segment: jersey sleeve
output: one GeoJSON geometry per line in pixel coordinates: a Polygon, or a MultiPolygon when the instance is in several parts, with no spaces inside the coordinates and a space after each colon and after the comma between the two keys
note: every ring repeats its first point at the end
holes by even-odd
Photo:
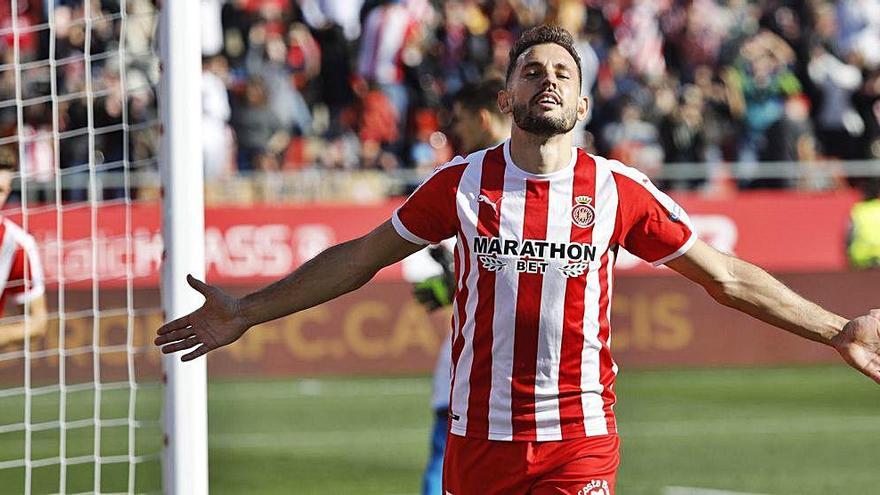
{"type": "Polygon", "coordinates": [[[405,239],[416,244],[435,244],[455,235],[458,228],[458,218],[456,206],[456,192],[466,162],[454,161],[439,168],[418,187],[406,201],[392,214],[392,224],[399,235],[405,239]]]}
{"type": "Polygon", "coordinates": [[[45,293],[44,275],[35,240],[28,234],[22,241],[15,253],[6,287],[9,294],[14,296],[14,301],[21,305],[38,297],[45,293]]]}
{"type": "Polygon", "coordinates": [[[666,263],[682,255],[693,245],[697,238],[694,228],[686,212],[671,198],[660,190],[645,176],[634,169],[630,169],[625,173],[615,174],[619,196],[618,223],[620,228],[618,241],[627,251],[656,266],[666,263]]]}

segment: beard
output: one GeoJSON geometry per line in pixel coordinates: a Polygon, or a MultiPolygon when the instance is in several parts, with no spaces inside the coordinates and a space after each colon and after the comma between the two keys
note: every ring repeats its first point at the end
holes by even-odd
{"type": "Polygon", "coordinates": [[[539,114],[533,113],[530,109],[530,104],[513,104],[513,116],[515,124],[521,129],[532,134],[544,137],[549,137],[570,132],[577,123],[577,108],[573,106],[567,109],[563,107],[561,117],[553,116],[546,114],[539,114]]]}

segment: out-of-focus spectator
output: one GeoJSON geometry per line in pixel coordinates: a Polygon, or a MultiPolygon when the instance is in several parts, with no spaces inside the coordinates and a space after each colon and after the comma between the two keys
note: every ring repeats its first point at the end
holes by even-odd
{"type": "Polygon", "coordinates": [[[14,4],[7,1],[0,3],[0,29],[4,33],[0,40],[0,45],[5,45],[6,49],[13,51],[16,36],[11,30],[13,26],[13,15],[16,15],[16,23],[19,30],[18,39],[19,60],[25,62],[34,60],[39,48],[39,33],[30,28],[38,23],[42,17],[42,2],[38,0],[20,0],[14,4]],[[13,5],[17,5],[17,12],[13,12],[13,5]]]}
{"type": "Polygon", "coordinates": [[[255,24],[250,30],[249,45],[246,57],[247,72],[253,77],[260,78],[264,86],[269,109],[287,133],[307,134],[311,132],[312,119],[310,110],[299,90],[294,83],[291,68],[287,65],[288,57],[288,48],[281,33],[273,32],[268,24],[255,24]]]}
{"type": "Polygon", "coordinates": [[[743,126],[738,145],[738,156],[742,177],[739,184],[743,187],[752,187],[758,161],[763,158],[768,146],[766,131],[783,117],[785,100],[790,96],[801,92],[801,84],[791,69],[794,59],[794,52],[781,38],[767,31],[762,31],[745,42],[735,63],[725,74],[725,79],[729,92],[729,101],[733,115],[741,120],[743,126]]]}
{"type": "Polygon", "coordinates": [[[38,201],[47,201],[54,200],[54,194],[49,193],[54,190],[55,166],[53,139],[51,124],[51,113],[48,105],[29,107],[26,117],[27,123],[24,127],[24,149],[20,169],[22,175],[35,190],[29,192],[30,197],[38,201]]]}
{"type": "Polygon", "coordinates": [[[852,101],[852,96],[862,83],[862,74],[859,68],[841,61],[821,46],[816,46],[808,67],[808,73],[813,83],[821,90],[822,100],[817,116],[817,130],[824,154],[843,159],[853,159],[859,156],[859,147],[864,130],[864,122],[854,107],[852,101]]]}
{"type": "Polygon", "coordinates": [[[662,167],[663,155],[663,150],[660,144],[658,130],[656,126],[642,118],[642,113],[638,105],[631,101],[623,101],[619,122],[612,123],[605,128],[604,138],[610,147],[609,157],[634,166],[650,177],[656,176],[662,167]]]}
{"type": "Polygon", "coordinates": [[[228,65],[225,58],[220,54],[207,59],[203,64],[202,79],[202,132],[203,160],[206,180],[230,175],[234,169],[231,158],[232,140],[232,134],[229,124],[231,116],[231,108],[227,89],[228,65]]]}
{"type": "Polygon", "coordinates": [[[263,155],[279,154],[284,150],[289,142],[290,137],[284,124],[278,117],[271,107],[267,93],[267,87],[260,78],[252,78],[247,82],[243,97],[232,113],[232,124],[236,133],[238,148],[238,170],[243,171],[252,171],[267,163],[263,155]]]}
{"type": "Polygon", "coordinates": [[[410,100],[407,87],[404,82],[406,59],[411,55],[406,52],[417,52],[415,45],[419,34],[420,24],[403,3],[392,0],[387,0],[374,7],[366,14],[357,65],[359,75],[369,83],[374,85],[385,94],[395,108],[398,115],[404,118],[407,114],[410,100]]]}
{"type": "Polygon", "coordinates": [[[864,199],[852,208],[850,217],[851,221],[847,245],[847,254],[851,265],[858,269],[880,268],[880,180],[876,179],[865,183],[865,190],[864,199]]]}
{"type": "Polygon", "coordinates": [[[852,56],[861,60],[867,68],[874,69],[880,67],[880,26],[880,0],[841,0],[836,2],[836,15],[838,19],[840,46],[842,50],[841,54],[847,58],[852,56]]]}
{"type": "Polygon", "coordinates": [[[389,145],[398,141],[399,137],[399,113],[385,93],[376,89],[371,89],[364,94],[361,105],[359,126],[360,130],[359,137],[362,143],[364,154],[364,167],[390,169],[396,168],[400,165],[397,157],[386,149],[389,145]]]}
{"type": "Polygon", "coordinates": [[[202,52],[203,56],[211,56],[220,53],[223,49],[222,7],[225,0],[201,0],[200,21],[202,48],[202,52]]]}
{"type": "MultiPolygon", "coordinates": [[[[688,86],[683,92],[682,96],[674,105],[672,111],[663,117],[659,126],[659,138],[662,145],[664,158],[666,162],[687,163],[706,162],[707,153],[706,123],[704,119],[705,103],[700,89],[695,86],[688,86]]],[[[696,188],[705,181],[699,180],[690,180],[686,182],[688,188],[696,188]]]]}
{"type": "Polygon", "coordinates": [[[864,155],[869,158],[880,158],[880,68],[870,71],[867,75],[860,91],[855,95],[855,99],[858,103],[859,111],[866,125],[864,155]]]}
{"type": "Polygon", "coordinates": [[[361,35],[360,12],[365,0],[348,0],[344,1],[334,0],[299,0],[304,19],[311,28],[318,30],[326,29],[331,26],[339,26],[348,42],[356,40],[361,35]]]}

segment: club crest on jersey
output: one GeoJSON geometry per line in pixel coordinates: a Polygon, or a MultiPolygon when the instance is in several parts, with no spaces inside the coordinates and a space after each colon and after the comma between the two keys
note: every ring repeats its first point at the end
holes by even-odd
{"type": "Polygon", "coordinates": [[[610,495],[610,489],[607,481],[603,480],[592,480],[580,490],[577,493],[577,495],[610,495]]]}
{"type": "Polygon", "coordinates": [[[572,207],[571,212],[572,222],[579,227],[584,228],[590,228],[595,222],[595,210],[592,204],[592,197],[583,195],[575,197],[575,205],[572,207]]]}

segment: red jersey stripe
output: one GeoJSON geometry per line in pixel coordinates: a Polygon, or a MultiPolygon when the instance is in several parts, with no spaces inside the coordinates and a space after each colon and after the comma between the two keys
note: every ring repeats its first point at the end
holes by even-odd
{"type": "MultiPolygon", "coordinates": [[[[581,356],[584,345],[583,320],[584,316],[584,301],[586,286],[586,277],[570,277],[566,285],[564,317],[559,376],[559,399],[560,423],[569,426],[562,431],[563,438],[577,438],[585,436],[583,410],[581,406],[581,356]]],[[[571,204],[575,204],[575,197],[584,196],[595,199],[595,162],[586,154],[579,150],[579,156],[574,175],[571,204]]],[[[572,223],[570,237],[572,242],[592,243],[592,228],[582,228],[572,223]]]]}
{"type": "MultiPolygon", "coordinates": [[[[520,273],[517,296],[513,361],[513,371],[511,384],[512,406],[512,431],[515,440],[535,440],[535,382],[537,362],[541,298],[533,296],[541,293],[543,278],[543,274],[538,272],[531,273],[527,270],[520,273]]],[[[550,183],[546,181],[526,180],[525,203],[522,235],[521,239],[546,239],[548,216],[548,200],[550,183]]],[[[518,260],[518,263],[528,263],[535,260],[527,259],[518,260]]]]}

